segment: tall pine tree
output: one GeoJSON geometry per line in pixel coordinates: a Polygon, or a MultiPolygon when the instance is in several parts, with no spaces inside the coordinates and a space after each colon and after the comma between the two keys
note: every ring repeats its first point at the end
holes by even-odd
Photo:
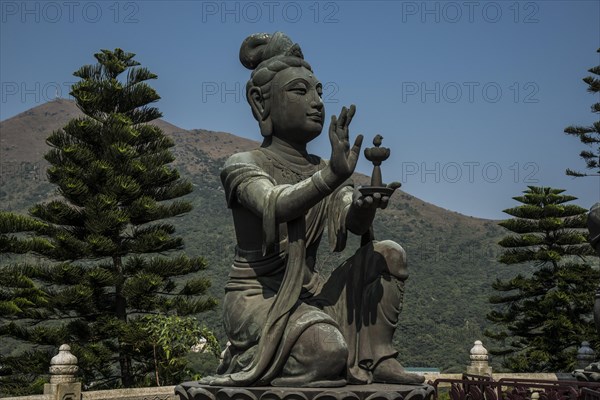
{"type": "Polygon", "coordinates": [[[501,263],[531,270],[532,274],[522,273],[507,281],[497,280],[492,287],[500,293],[490,297],[490,302],[497,307],[486,317],[499,327],[498,331],[486,331],[486,336],[499,340],[504,347],[490,350],[492,354],[505,356],[503,365],[514,372],[548,372],[571,371],[574,365],[577,347],[583,340],[591,340],[596,334],[592,318],[593,294],[600,281],[600,273],[585,262],[585,257],[596,254],[587,241],[586,209],[572,204],[565,204],[577,198],[563,194],[564,190],[530,186],[523,195],[513,198],[523,204],[503,211],[515,218],[504,221],[499,224],[513,233],[500,240],[499,244],[506,249],[499,259],[501,263]]]}
{"type": "Polygon", "coordinates": [[[48,225],[47,234],[52,244],[52,249],[43,253],[54,262],[28,269],[27,275],[41,284],[48,296],[45,312],[49,314],[42,324],[13,323],[3,327],[2,333],[39,345],[59,345],[67,342],[78,357],[84,383],[97,388],[152,384],[154,367],[152,344],[146,334],[143,315],[160,314],[193,315],[213,308],[216,302],[205,294],[210,282],[198,273],[206,267],[204,260],[183,255],[168,257],[166,253],[184,248],[182,239],[174,236],[174,218],[191,210],[191,204],[178,198],[192,192],[192,183],[181,180],[178,171],[168,165],[175,159],[170,150],[175,144],[157,126],[148,123],[162,116],[156,107],[149,106],[160,97],[145,81],[158,77],[133,59],[134,55],[115,48],[95,54],[97,64],[83,66],[73,74],[82,79],[73,85],[71,94],[85,116],[73,119],[62,129],[54,132],[46,140],[52,148],[44,157],[49,161],[48,180],[57,186],[60,199],[36,205],[29,212],[48,225]]]}
{"type": "MultiPolygon", "coordinates": [[[[564,133],[578,137],[581,142],[591,148],[590,150],[584,150],[579,154],[586,164],[586,168],[594,172],[588,173],[581,172],[570,169],[565,170],[567,175],[578,177],[589,176],[600,176],[600,121],[596,121],[591,126],[570,126],[564,129],[564,133]]],[[[587,92],[595,94],[600,92],[600,79],[597,78],[600,76],[600,65],[587,70],[595,76],[588,76],[582,79],[588,86],[587,92]]],[[[592,113],[600,114],[600,101],[591,106],[592,113]]],[[[600,54],[600,48],[596,51],[600,54]]]]}

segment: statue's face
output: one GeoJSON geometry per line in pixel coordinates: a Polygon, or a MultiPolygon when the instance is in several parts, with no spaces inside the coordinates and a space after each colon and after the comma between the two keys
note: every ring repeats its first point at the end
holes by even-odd
{"type": "Polygon", "coordinates": [[[322,99],[322,86],[313,73],[304,67],[289,67],[277,73],[271,82],[270,115],[273,127],[273,135],[294,143],[305,144],[317,137],[323,129],[325,114],[322,99]]]}

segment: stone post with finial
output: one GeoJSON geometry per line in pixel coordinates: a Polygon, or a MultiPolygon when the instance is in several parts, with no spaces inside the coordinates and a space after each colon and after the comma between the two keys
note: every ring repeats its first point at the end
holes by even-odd
{"type": "Polygon", "coordinates": [[[485,348],[480,340],[476,340],[473,346],[470,351],[470,356],[471,364],[467,368],[467,373],[475,375],[482,375],[492,376],[492,367],[489,366],[488,361],[488,352],[485,348]]]}
{"type": "Polygon", "coordinates": [[[580,348],[578,350],[576,359],[577,359],[576,365],[577,369],[583,369],[587,367],[587,366],[595,361],[595,354],[594,350],[590,347],[590,343],[586,341],[583,341],[580,348]]]}
{"type": "Polygon", "coordinates": [[[44,385],[44,394],[48,396],[48,399],[57,400],[81,400],[81,382],[77,382],[76,375],[78,371],[78,362],[77,357],[70,352],[70,345],[64,344],[60,346],[58,354],[51,359],[49,371],[51,376],[50,383],[44,385]]]}

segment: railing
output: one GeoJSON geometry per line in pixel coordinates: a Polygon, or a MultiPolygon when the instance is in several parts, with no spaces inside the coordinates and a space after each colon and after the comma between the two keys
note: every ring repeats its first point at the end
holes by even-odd
{"type": "Polygon", "coordinates": [[[440,394],[440,387],[450,385],[448,393],[451,400],[581,400],[600,400],[600,383],[593,382],[544,380],[534,379],[504,378],[497,381],[488,376],[484,376],[464,374],[461,379],[449,379],[441,378],[429,383],[435,388],[434,399],[437,400],[440,394]]]}

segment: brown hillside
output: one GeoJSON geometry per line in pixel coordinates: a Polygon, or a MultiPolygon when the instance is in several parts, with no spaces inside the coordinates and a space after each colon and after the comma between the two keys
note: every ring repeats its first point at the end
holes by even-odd
{"type": "MultiPolygon", "coordinates": [[[[64,99],[57,99],[33,108],[8,119],[0,122],[0,158],[3,163],[13,162],[13,163],[41,161],[48,148],[45,142],[46,137],[54,130],[58,129],[65,125],[69,120],[82,114],[73,101],[64,99]]],[[[216,132],[197,129],[190,131],[178,127],[161,119],[155,122],[166,134],[174,138],[177,143],[194,143],[203,149],[205,153],[214,159],[222,158],[239,151],[248,150],[256,146],[256,142],[223,132],[216,132]]]]}

